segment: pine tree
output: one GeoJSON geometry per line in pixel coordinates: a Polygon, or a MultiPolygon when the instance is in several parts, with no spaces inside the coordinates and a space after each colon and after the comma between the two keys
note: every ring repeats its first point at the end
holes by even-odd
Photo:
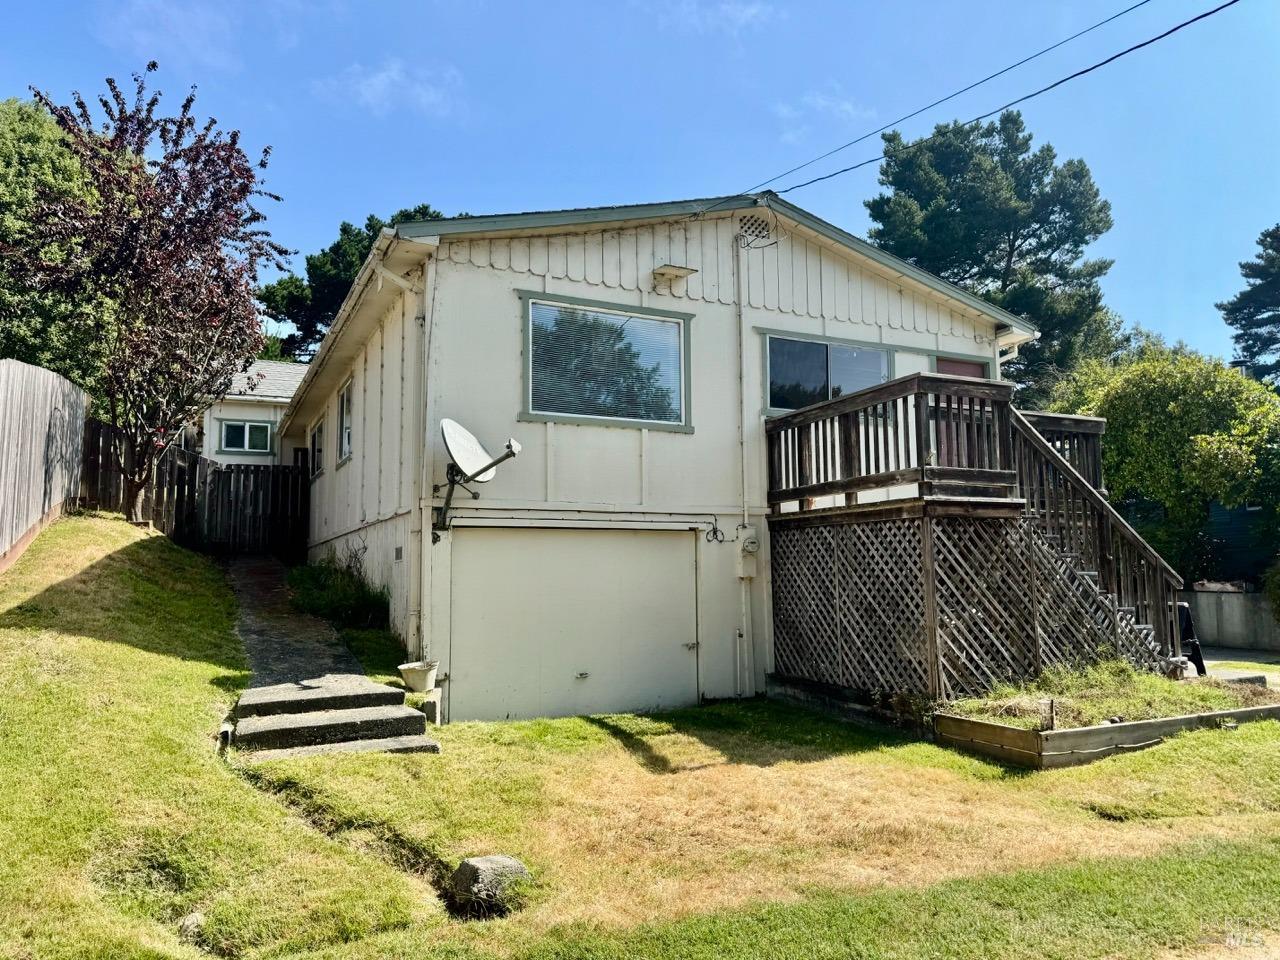
{"type": "Polygon", "coordinates": [[[1254,259],[1240,263],[1240,271],[1246,282],[1245,288],[1230,300],[1216,305],[1227,324],[1235,329],[1233,340],[1240,358],[1247,361],[1257,375],[1274,383],[1280,382],[1280,223],[1260,233],[1257,243],[1260,249],[1254,259]]]}

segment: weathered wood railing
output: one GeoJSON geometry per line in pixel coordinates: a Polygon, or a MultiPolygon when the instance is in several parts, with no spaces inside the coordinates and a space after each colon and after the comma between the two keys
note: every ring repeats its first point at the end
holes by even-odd
{"type": "Polygon", "coordinates": [[[1116,597],[1116,615],[1153,628],[1152,641],[1161,657],[1181,654],[1175,613],[1179,576],[1111,505],[1102,490],[1100,441],[1106,423],[1096,419],[1020,413],[1011,407],[1011,384],[932,374],[917,374],[766,420],[768,501],[774,514],[844,509],[858,505],[860,492],[912,485],[915,489],[897,490],[895,503],[941,496],[1022,501],[1023,513],[1076,568],[1094,578],[1100,592],[1116,597]]]}
{"type": "Polygon", "coordinates": [[[776,513],[784,503],[796,502],[800,510],[814,509],[819,498],[833,497],[854,505],[859,491],[915,483],[920,495],[950,493],[1007,497],[1015,481],[1009,424],[1011,388],[1010,384],[935,374],[914,374],[865,390],[768,419],[765,426],[768,457],[768,501],[776,513]]]}
{"type": "Polygon", "coordinates": [[[1102,418],[1034,411],[1023,411],[1022,415],[1036,431],[1096,489],[1104,492],[1101,453],[1101,439],[1105,431],[1106,421],[1102,418]]]}
{"type": "Polygon", "coordinates": [[[1018,476],[1017,491],[1025,503],[1025,513],[1068,556],[1076,559],[1081,568],[1096,575],[1100,591],[1114,595],[1121,610],[1127,610],[1136,623],[1154,626],[1154,639],[1164,657],[1181,654],[1176,614],[1177,591],[1183,586],[1179,574],[1116,512],[1103,493],[1033,426],[1032,419],[1013,409],[1011,418],[1013,452],[1018,476]]]}

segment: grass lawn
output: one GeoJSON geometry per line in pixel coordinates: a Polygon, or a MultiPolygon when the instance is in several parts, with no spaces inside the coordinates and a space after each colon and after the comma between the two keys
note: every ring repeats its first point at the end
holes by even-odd
{"type": "Polygon", "coordinates": [[[1056,666],[1028,684],[1000,684],[985,697],[960,700],[947,709],[959,715],[1030,729],[1047,729],[1047,704],[1054,701],[1057,728],[1065,729],[1106,723],[1115,716],[1127,721],[1145,720],[1276,703],[1280,703],[1280,692],[1252,684],[1231,684],[1212,679],[1175,681],[1137,669],[1121,661],[1108,661],[1078,672],[1056,666]]]}
{"type": "Polygon", "coordinates": [[[857,727],[764,701],[717,705],[651,717],[621,716],[446,726],[441,755],[339,756],[258,764],[213,753],[218,722],[246,679],[229,590],[215,565],[118,521],[85,516],[52,525],[0,584],[0,957],[599,957],[1136,958],[1280,930],[1280,723],[1192,733],[1151,750],[1069,770],[1027,775],[890,732],[857,727]],[[469,923],[450,918],[434,896],[432,880],[465,855],[515,853],[536,872],[528,909],[506,919],[469,923]],[[193,911],[204,915],[199,936],[183,940],[179,924],[193,911]]]}

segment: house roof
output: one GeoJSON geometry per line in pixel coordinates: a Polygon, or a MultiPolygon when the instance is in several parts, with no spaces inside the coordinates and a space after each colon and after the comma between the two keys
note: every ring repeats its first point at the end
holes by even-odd
{"type": "Polygon", "coordinates": [[[252,363],[248,371],[236,375],[225,399],[271,402],[288,402],[294,395],[308,368],[307,364],[292,362],[258,360],[252,363]]]}
{"type": "Polygon", "coordinates": [[[766,208],[795,222],[798,226],[881,266],[885,273],[922,286],[997,325],[997,336],[1010,335],[1008,346],[1037,338],[1039,333],[1031,321],[1008,312],[829,223],[769,191],[758,193],[665,202],[474,216],[407,222],[382,230],[341,306],[334,322],[311,363],[303,368],[305,375],[283,417],[282,429],[289,430],[297,420],[305,424],[318,413],[317,403],[308,397],[317,382],[327,380],[327,368],[340,366],[359,351],[361,330],[349,337],[348,325],[353,316],[373,316],[386,309],[404,286],[417,288],[419,282],[406,280],[423,263],[443,237],[474,235],[517,235],[564,227],[600,226],[679,217],[720,216],[742,209],[766,208]]]}

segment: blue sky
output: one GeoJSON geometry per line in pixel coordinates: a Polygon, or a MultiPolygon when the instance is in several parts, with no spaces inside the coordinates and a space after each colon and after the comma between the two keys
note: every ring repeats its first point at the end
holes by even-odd
{"type": "MultiPolygon", "coordinates": [[[[992,0],[786,4],[772,0],[622,0],[608,3],[303,0],[92,0],[13,6],[0,39],[0,96],[23,96],[29,83],[67,99],[73,89],[96,94],[107,74],[123,78],[153,57],[161,63],[158,85],[176,102],[194,82],[200,111],[243,131],[247,143],[274,147],[269,184],[285,198],[269,212],[276,239],[305,253],[331,241],[338,223],[427,201],[446,212],[485,213],[686,198],[737,192],[1127,7],[1129,0],[992,0]]],[[[1230,353],[1229,331],[1212,305],[1240,288],[1237,261],[1253,256],[1257,234],[1280,218],[1280,131],[1274,97],[1280,86],[1280,2],[1247,0],[1121,62],[1027,104],[1023,111],[1037,142],[1050,141],[1062,157],[1083,157],[1112,206],[1116,226],[1090,252],[1117,261],[1104,283],[1108,303],[1125,318],[1214,353],[1230,353]]],[[[1212,0],[1154,0],[1127,16],[905,125],[904,134],[919,135],[938,121],[972,117],[1216,5],[1212,0]]],[[[862,201],[878,192],[874,166],[789,195],[789,199],[860,235],[869,227],[862,201]]],[[[819,173],[877,153],[871,140],[811,169],[819,173]]]]}

